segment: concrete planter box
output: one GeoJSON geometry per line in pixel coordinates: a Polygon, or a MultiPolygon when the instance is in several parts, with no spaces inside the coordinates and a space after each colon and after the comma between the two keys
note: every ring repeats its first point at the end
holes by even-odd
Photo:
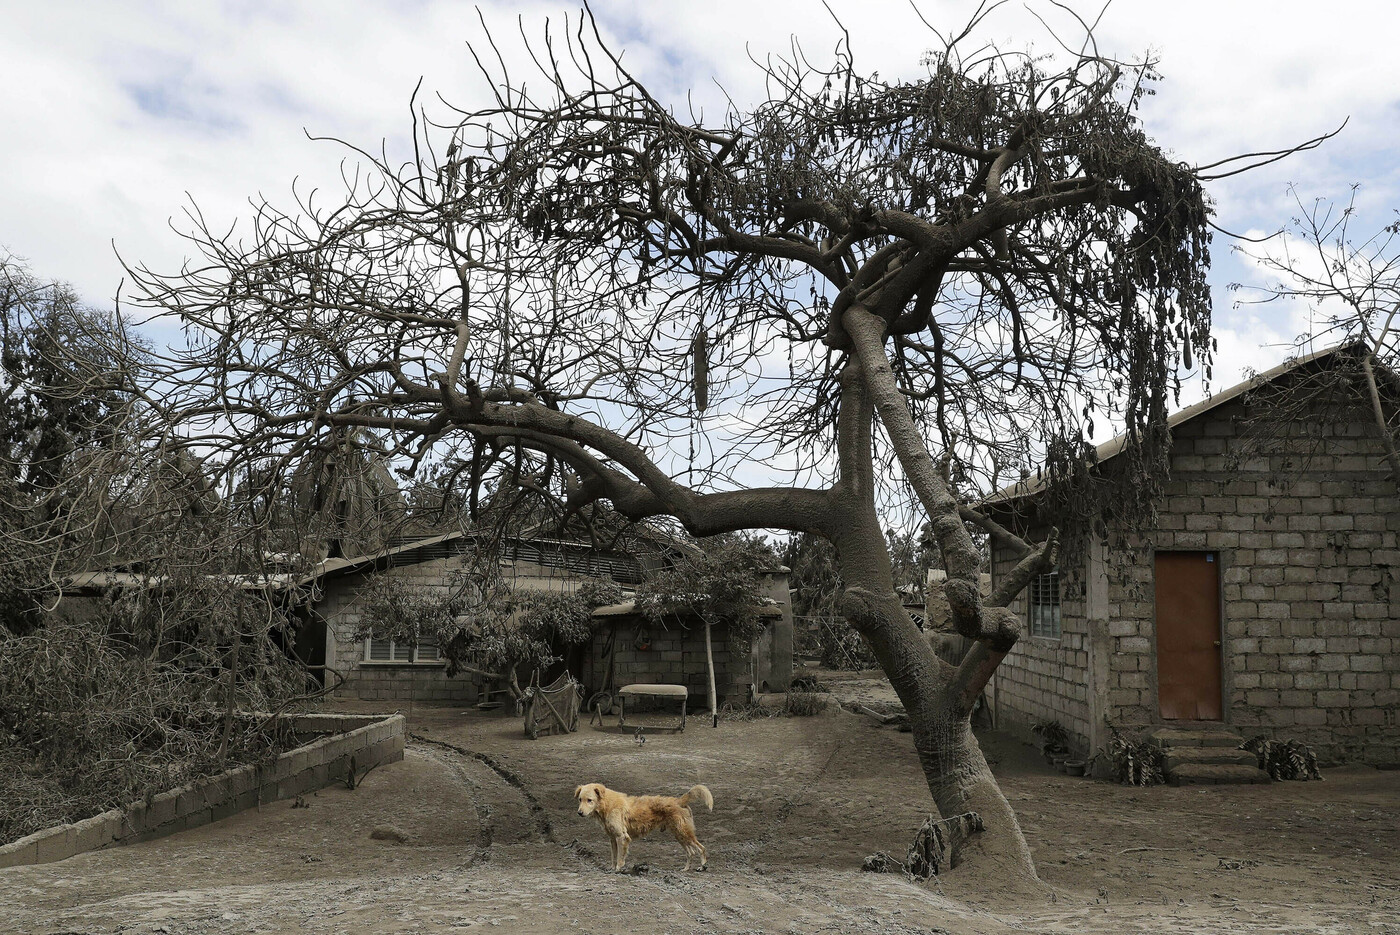
{"type": "Polygon", "coordinates": [[[149,802],[141,801],[70,824],[54,826],[0,847],[0,868],[57,861],[109,845],[153,838],[200,826],[264,803],[292,797],[344,780],[352,755],[360,772],[382,763],[402,760],[406,730],[403,715],[308,715],[292,716],[293,730],[299,734],[331,734],[281,754],[269,767],[244,766],[153,796],[149,802]]]}

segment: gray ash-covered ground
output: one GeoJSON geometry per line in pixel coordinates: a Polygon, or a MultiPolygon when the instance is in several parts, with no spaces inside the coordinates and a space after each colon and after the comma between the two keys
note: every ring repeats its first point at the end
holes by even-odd
{"type": "Polygon", "coordinates": [[[307,809],[283,801],[165,839],[90,853],[55,864],[0,870],[0,933],[441,932],[750,932],[857,933],[1111,932],[1354,933],[1400,931],[1400,774],[1357,768],[1326,771],[1327,781],[1261,786],[1135,789],[1052,774],[1024,745],[994,735],[983,741],[1004,788],[1020,815],[1046,887],[1038,892],[1006,891],[961,871],[926,886],[858,869],[864,856],[880,850],[901,854],[929,805],[908,734],[853,714],[727,722],[715,730],[697,719],[682,733],[620,734],[583,726],[577,734],[526,741],[516,719],[457,709],[420,707],[409,713],[414,740],[403,763],[380,766],[355,791],[333,787],[307,799],[307,809]],[[574,814],[572,789],[591,780],[629,791],[677,794],[698,781],[713,789],[717,809],[697,816],[698,832],[712,855],[709,872],[683,874],[684,855],[676,842],[658,834],[633,844],[632,855],[647,871],[623,876],[604,872],[608,843],[598,826],[574,814]],[[488,754],[523,790],[486,764],[427,739],[488,754]],[[371,838],[384,825],[398,834],[371,838]]]}

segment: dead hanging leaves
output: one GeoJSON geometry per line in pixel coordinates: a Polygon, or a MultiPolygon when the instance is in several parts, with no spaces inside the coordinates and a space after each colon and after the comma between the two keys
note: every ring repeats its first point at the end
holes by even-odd
{"type": "Polygon", "coordinates": [[[699,326],[692,341],[693,385],[694,401],[697,411],[703,413],[708,406],[708,383],[709,373],[708,350],[708,336],[703,326],[699,326]]]}

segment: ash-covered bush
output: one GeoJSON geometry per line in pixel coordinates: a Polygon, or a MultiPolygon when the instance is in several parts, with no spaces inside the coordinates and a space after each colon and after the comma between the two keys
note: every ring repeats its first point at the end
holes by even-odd
{"type": "Polygon", "coordinates": [[[224,595],[218,604],[206,604],[202,621],[178,620],[181,598],[145,592],[98,603],[94,612],[77,618],[51,614],[25,635],[0,629],[0,842],[12,840],[57,823],[79,820],[230,767],[272,758],[290,743],[290,736],[279,736],[277,722],[246,716],[245,712],[276,710],[307,690],[306,674],[280,650],[270,630],[236,597],[224,595]]]}
{"type": "Polygon", "coordinates": [[[621,588],[609,580],[585,581],[567,593],[512,588],[501,576],[492,556],[470,565],[458,579],[445,588],[424,588],[388,574],[370,579],[365,594],[365,610],[357,636],[413,642],[432,639],[440,647],[449,677],[464,672],[504,681],[517,697],[532,673],[558,662],[560,650],[588,642],[594,631],[593,609],[622,600],[621,588]]]}
{"type": "Polygon", "coordinates": [[[829,669],[854,671],[879,668],[879,664],[865,639],[843,618],[835,615],[818,619],[819,630],[817,638],[822,666],[829,669]]]}
{"type": "Polygon", "coordinates": [[[1319,780],[1323,778],[1319,771],[1315,754],[1307,745],[1295,740],[1282,741],[1267,738],[1263,735],[1258,735],[1241,745],[1241,749],[1254,753],[1257,758],[1259,768],[1267,773],[1275,780],[1319,780]]]}
{"type": "Polygon", "coordinates": [[[1115,733],[1108,747],[1108,758],[1115,780],[1121,784],[1147,786],[1165,783],[1164,755],[1161,748],[1147,741],[1131,741],[1115,733]]]}
{"type": "Polygon", "coordinates": [[[830,693],[798,689],[794,688],[786,692],[783,711],[786,715],[796,717],[814,716],[824,712],[831,700],[830,693]]]}

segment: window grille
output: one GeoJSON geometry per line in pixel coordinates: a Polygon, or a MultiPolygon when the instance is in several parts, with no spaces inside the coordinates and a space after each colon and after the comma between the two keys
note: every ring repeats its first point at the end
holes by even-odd
{"type": "Polygon", "coordinates": [[[427,640],[411,643],[384,639],[372,638],[366,640],[364,660],[370,662],[417,663],[436,663],[442,660],[440,651],[435,641],[427,640]]]}
{"type": "Polygon", "coordinates": [[[1029,634],[1035,637],[1056,638],[1061,637],[1061,609],[1058,570],[1037,576],[1033,579],[1028,590],[1029,600],[1029,634]]]}

